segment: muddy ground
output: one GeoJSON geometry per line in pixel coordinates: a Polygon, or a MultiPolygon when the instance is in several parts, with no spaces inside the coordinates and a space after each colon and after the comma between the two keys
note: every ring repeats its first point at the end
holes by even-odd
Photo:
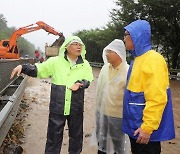
{"type": "MultiPolygon", "coordinates": [[[[22,118],[21,123],[23,120],[23,127],[20,133],[23,134],[19,140],[18,138],[18,144],[23,147],[26,154],[43,154],[45,145],[47,128],[48,116],[49,95],[50,93],[50,79],[41,79],[29,78],[28,84],[24,94],[23,100],[23,104],[21,104],[21,108],[24,107],[22,110],[22,114],[18,120],[22,118]]],[[[91,85],[86,91],[85,100],[84,125],[84,144],[82,154],[96,154],[96,147],[90,146],[90,138],[92,131],[93,133],[94,125],[95,95],[95,89],[98,76],[100,70],[95,67],[93,71],[94,75],[94,80],[91,85]]],[[[180,81],[171,81],[170,84],[172,92],[173,104],[174,115],[176,132],[176,138],[170,141],[162,142],[162,154],[180,154],[180,115],[179,117],[180,109],[180,81]]],[[[66,125],[64,132],[64,137],[62,149],[61,154],[68,154],[68,131],[66,125]]]]}

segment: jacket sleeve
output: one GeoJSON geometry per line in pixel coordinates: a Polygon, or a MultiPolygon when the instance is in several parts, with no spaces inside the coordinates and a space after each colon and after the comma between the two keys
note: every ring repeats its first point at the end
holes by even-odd
{"type": "Polygon", "coordinates": [[[37,77],[37,69],[36,65],[34,65],[27,63],[28,64],[24,64],[22,65],[22,69],[21,73],[23,73],[29,76],[33,77],[37,77]]]}
{"type": "Polygon", "coordinates": [[[80,83],[84,85],[79,88],[83,89],[82,88],[84,89],[89,87],[90,83],[91,82],[84,79],[83,80],[79,81],[81,80],[78,80],[74,83],[80,83]]]}
{"type": "Polygon", "coordinates": [[[37,68],[37,77],[40,78],[47,78],[52,76],[54,68],[53,67],[54,65],[53,64],[55,59],[56,58],[52,57],[50,58],[46,61],[45,61],[42,63],[37,63],[35,64],[37,68]]]}
{"type": "Polygon", "coordinates": [[[83,79],[85,83],[86,81],[86,80],[90,82],[94,79],[93,78],[92,68],[88,62],[86,61],[85,60],[86,68],[84,72],[84,76],[83,79]]]}
{"type": "Polygon", "coordinates": [[[168,72],[165,60],[162,56],[157,56],[151,58],[147,60],[143,66],[142,71],[142,80],[143,78],[142,85],[144,90],[145,102],[146,100],[146,105],[143,112],[143,122],[141,126],[142,130],[150,134],[155,130],[157,130],[160,124],[165,107],[167,103],[167,88],[169,85],[168,72]]]}

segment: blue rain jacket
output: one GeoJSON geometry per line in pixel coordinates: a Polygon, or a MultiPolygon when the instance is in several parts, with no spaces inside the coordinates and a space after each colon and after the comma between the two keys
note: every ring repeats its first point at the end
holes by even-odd
{"type": "Polygon", "coordinates": [[[130,33],[134,46],[134,50],[129,52],[136,58],[131,63],[128,73],[127,78],[127,83],[124,96],[123,109],[123,131],[133,138],[137,139],[138,135],[134,137],[134,131],[141,127],[143,131],[151,134],[150,141],[162,141],[172,139],[175,137],[174,122],[173,116],[171,94],[169,84],[168,71],[166,63],[164,59],[160,54],[153,50],[151,50],[152,47],[150,39],[151,35],[151,31],[150,26],[148,22],[144,20],[138,20],[133,22],[124,28],[130,33]]]}

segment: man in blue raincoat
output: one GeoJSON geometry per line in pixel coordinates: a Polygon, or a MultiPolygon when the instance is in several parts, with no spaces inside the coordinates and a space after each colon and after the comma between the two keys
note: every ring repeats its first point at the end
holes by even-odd
{"type": "Polygon", "coordinates": [[[126,48],[134,57],[134,61],[131,62],[127,77],[127,84],[125,89],[123,107],[123,131],[128,134],[130,139],[131,145],[131,149],[133,154],[159,154],[161,151],[161,147],[160,142],[162,141],[169,140],[175,138],[174,121],[173,116],[171,96],[169,85],[168,71],[166,63],[163,57],[158,53],[152,49],[151,40],[151,30],[150,25],[147,21],[143,20],[138,20],[131,23],[125,27],[125,37],[124,39],[126,48]]]}

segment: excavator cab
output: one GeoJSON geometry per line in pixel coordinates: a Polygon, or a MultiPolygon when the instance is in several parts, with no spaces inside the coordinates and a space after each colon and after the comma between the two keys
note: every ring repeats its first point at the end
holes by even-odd
{"type": "Polygon", "coordinates": [[[19,59],[20,56],[19,53],[20,55],[17,45],[10,46],[9,41],[10,40],[0,40],[0,59],[19,59]]]}
{"type": "Polygon", "coordinates": [[[10,41],[6,40],[2,42],[3,47],[8,47],[9,46],[9,42],[10,41]]]}

